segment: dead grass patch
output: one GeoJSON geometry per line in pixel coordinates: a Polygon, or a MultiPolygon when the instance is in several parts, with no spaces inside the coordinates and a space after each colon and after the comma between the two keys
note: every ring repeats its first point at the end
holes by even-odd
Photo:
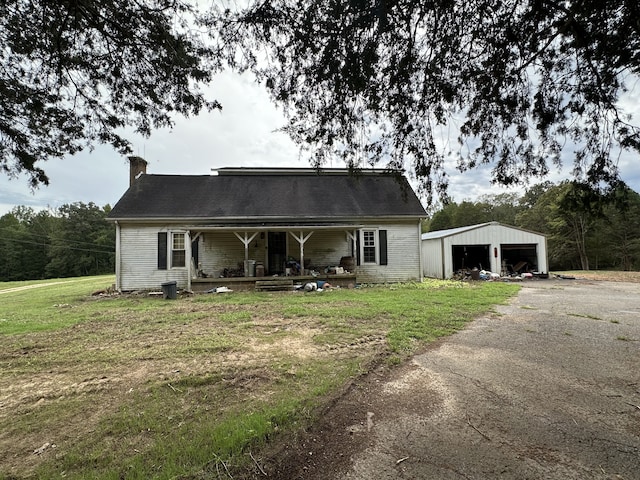
{"type": "Polygon", "coordinates": [[[552,272],[553,274],[557,274],[573,276],[580,279],[594,280],[618,282],[640,283],[640,272],[636,271],[590,271],[580,270],[578,271],[572,271],[552,272]]]}

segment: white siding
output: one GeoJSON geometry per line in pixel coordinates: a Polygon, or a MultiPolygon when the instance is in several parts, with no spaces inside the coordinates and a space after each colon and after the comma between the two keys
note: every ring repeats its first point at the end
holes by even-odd
{"type": "Polygon", "coordinates": [[[417,281],[421,280],[420,253],[421,246],[419,225],[415,223],[407,223],[403,224],[396,224],[376,225],[376,228],[387,230],[387,245],[388,265],[372,265],[362,264],[357,267],[357,282],[369,283],[417,281]]]}
{"type": "Polygon", "coordinates": [[[441,239],[422,240],[422,251],[423,271],[424,277],[437,278],[444,278],[443,269],[443,263],[442,244],[441,239]]]}
{"type": "Polygon", "coordinates": [[[173,268],[169,266],[167,270],[161,270],[157,269],[158,247],[158,232],[162,231],[171,232],[167,228],[121,225],[120,230],[120,277],[119,288],[124,291],[140,289],[160,289],[162,283],[169,281],[177,281],[179,288],[187,288],[187,267],[173,268]]]}
{"type": "MultiPolygon", "coordinates": [[[[121,290],[128,291],[138,289],[160,289],[162,283],[175,280],[180,288],[188,288],[191,253],[191,237],[186,233],[187,266],[180,268],[171,268],[169,255],[167,269],[158,269],[158,232],[168,232],[169,251],[171,246],[171,232],[186,232],[178,226],[144,225],[132,225],[119,223],[118,285],[121,290]]],[[[387,265],[366,264],[355,267],[359,282],[369,283],[400,282],[421,279],[421,255],[420,226],[417,221],[400,223],[372,224],[364,229],[387,230],[387,265]]],[[[198,238],[199,262],[203,271],[213,277],[219,277],[225,268],[235,269],[245,260],[245,246],[232,232],[210,232],[202,232],[198,238]]],[[[313,266],[319,268],[339,265],[341,258],[352,254],[351,241],[344,230],[316,230],[304,244],[304,257],[313,266]]],[[[259,232],[250,245],[248,255],[250,259],[267,264],[267,251],[266,238],[268,234],[265,230],[263,239],[259,232]]],[[[300,244],[291,234],[287,234],[287,255],[300,259],[300,244]]]]}

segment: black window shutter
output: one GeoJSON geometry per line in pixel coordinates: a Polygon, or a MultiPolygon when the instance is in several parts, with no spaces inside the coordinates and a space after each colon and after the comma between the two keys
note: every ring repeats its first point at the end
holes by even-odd
{"type": "Polygon", "coordinates": [[[192,247],[191,249],[192,251],[192,257],[194,261],[196,268],[198,267],[199,261],[199,239],[197,239],[191,243],[192,247]]]}
{"type": "Polygon", "coordinates": [[[356,239],[356,263],[358,266],[361,265],[360,250],[361,233],[358,229],[356,239]]]}
{"type": "Polygon", "coordinates": [[[158,232],[158,270],[167,270],[167,242],[168,236],[166,232],[158,232]]]}
{"type": "Polygon", "coordinates": [[[380,265],[388,265],[387,252],[387,230],[379,230],[379,242],[380,246],[379,251],[380,265]]]}

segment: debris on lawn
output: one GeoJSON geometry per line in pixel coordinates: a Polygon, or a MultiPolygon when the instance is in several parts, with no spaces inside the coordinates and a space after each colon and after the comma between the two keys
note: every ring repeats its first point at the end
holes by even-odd
{"type": "Polygon", "coordinates": [[[209,290],[205,291],[205,293],[226,293],[233,292],[233,290],[225,286],[219,286],[221,287],[216,287],[209,290]]]}
{"type": "Polygon", "coordinates": [[[540,272],[528,272],[505,274],[500,274],[482,269],[474,268],[470,270],[459,270],[454,274],[453,279],[467,281],[467,280],[496,281],[501,281],[505,282],[529,280],[534,279],[544,279],[549,278],[548,274],[540,272]]]}
{"type": "Polygon", "coordinates": [[[116,288],[115,284],[113,284],[108,287],[103,289],[97,290],[91,293],[91,296],[101,296],[99,297],[108,296],[119,295],[119,293],[116,289],[116,288]]]}
{"type": "Polygon", "coordinates": [[[34,450],[33,453],[35,455],[40,455],[50,448],[56,448],[56,445],[48,442],[46,442],[40,447],[34,450]]]}

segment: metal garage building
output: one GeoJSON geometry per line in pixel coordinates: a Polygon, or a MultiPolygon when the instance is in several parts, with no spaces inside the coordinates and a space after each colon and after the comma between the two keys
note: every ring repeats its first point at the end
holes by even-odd
{"type": "Polygon", "coordinates": [[[496,222],[481,224],[446,230],[429,232],[422,235],[423,272],[425,277],[440,278],[451,278],[457,271],[468,271],[476,268],[493,272],[503,275],[525,272],[548,273],[548,263],[546,237],[542,234],[528,231],[496,222]]]}

